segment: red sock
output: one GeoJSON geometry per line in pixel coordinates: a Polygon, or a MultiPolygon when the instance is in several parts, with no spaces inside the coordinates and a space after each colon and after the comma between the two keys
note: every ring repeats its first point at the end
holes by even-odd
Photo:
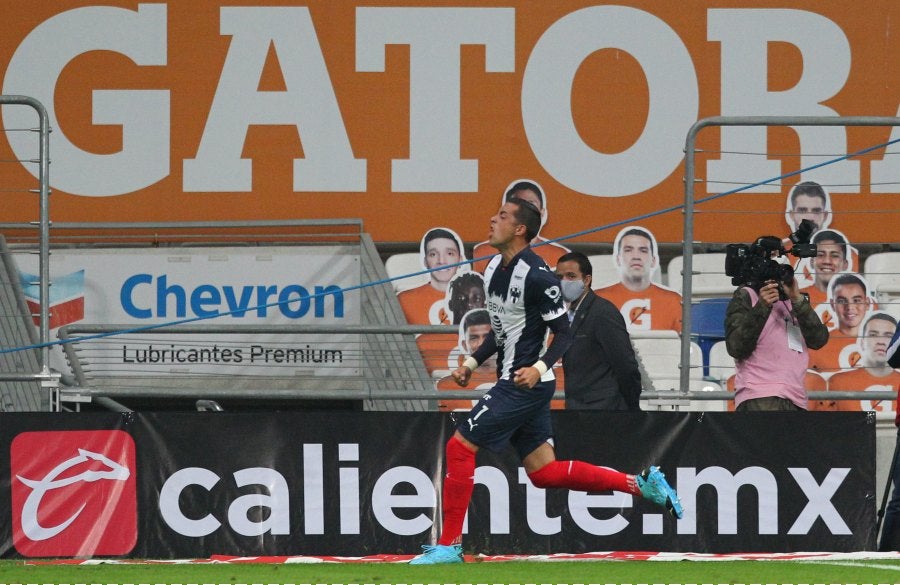
{"type": "Polygon", "coordinates": [[[634,476],[609,468],[592,465],[582,461],[553,461],[540,469],[529,474],[531,481],[536,487],[545,488],[565,488],[584,491],[601,491],[614,490],[632,494],[639,495],[640,491],[636,484],[634,476]]]}
{"type": "Polygon", "coordinates": [[[443,483],[442,505],[443,509],[443,519],[442,530],[438,545],[448,545],[460,543],[463,524],[474,486],[475,454],[454,436],[448,442],[446,448],[447,471],[443,483]]]}

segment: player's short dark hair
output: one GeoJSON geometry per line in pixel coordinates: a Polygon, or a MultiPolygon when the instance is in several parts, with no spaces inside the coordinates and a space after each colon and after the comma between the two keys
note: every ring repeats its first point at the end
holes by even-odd
{"type": "Polygon", "coordinates": [[[823,209],[827,204],[827,195],[824,189],[819,183],[812,181],[807,181],[796,184],[791,192],[791,208],[793,209],[796,203],[796,198],[801,195],[816,197],[822,199],[823,205],[823,209]]]}
{"type": "Polygon", "coordinates": [[[539,200],[542,208],[546,206],[545,197],[543,191],[535,182],[524,180],[515,183],[508,188],[503,198],[508,202],[515,192],[522,190],[526,190],[535,194],[539,200]]]}
{"type": "Polygon", "coordinates": [[[476,272],[465,272],[450,281],[449,286],[451,291],[453,292],[466,290],[474,286],[481,288],[484,288],[484,281],[482,276],[476,272]]]}
{"type": "Polygon", "coordinates": [[[860,286],[867,295],[869,291],[866,284],[862,277],[854,273],[842,273],[833,277],[830,283],[831,291],[836,290],[838,286],[848,285],[852,285],[854,284],[860,286]]]}
{"type": "Polygon", "coordinates": [[[862,330],[863,332],[867,331],[870,322],[874,320],[881,320],[889,322],[896,327],[897,325],[897,321],[894,317],[887,313],[883,312],[875,312],[870,315],[866,320],[863,326],[862,330]]]}
{"type": "Polygon", "coordinates": [[[432,228],[427,232],[423,238],[423,248],[427,248],[428,243],[432,240],[442,238],[452,240],[458,249],[459,247],[459,243],[456,236],[448,230],[443,228],[432,228]]]}
{"type": "Polygon", "coordinates": [[[475,325],[490,325],[490,316],[488,310],[483,308],[478,309],[474,309],[466,313],[462,322],[462,326],[464,331],[475,325]]]}
{"type": "Polygon", "coordinates": [[[448,297],[447,305],[453,315],[454,322],[458,324],[469,303],[468,291],[475,289],[480,289],[484,294],[484,281],[482,275],[476,272],[465,272],[455,277],[449,284],[448,297]]]}
{"type": "Polygon", "coordinates": [[[630,236],[632,235],[642,237],[648,240],[651,245],[651,254],[655,255],[653,249],[654,238],[648,230],[638,227],[633,227],[622,233],[618,240],[618,246],[617,253],[621,251],[622,241],[626,236],[630,236]]]}
{"type": "Polygon", "coordinates": [[[534,204],[528,201],[513,196],[506,201],[517,206],[514,216],[519,224],[526,226],[525,240],[530,243],[538,233],[541,226],[541,219],[540,212],[534,204]]]}
{"type": "Polygon", "coordinates": [[[578,264],[580,272],[585,276],[592,275],[592,265],[589,259],[584,253],[573,251],[565,254],[557,260],[557,267],[561,262],[573,261],[578,264]]]}
{"type": "Polygon", "coordinates": [[[846,261],[848,254],[847,246],[848,242],[844,236],[832,230],[820,230],[812,237],[812,243],[818,244],[824,241],[833,241],[839,246],[846,261]]]}

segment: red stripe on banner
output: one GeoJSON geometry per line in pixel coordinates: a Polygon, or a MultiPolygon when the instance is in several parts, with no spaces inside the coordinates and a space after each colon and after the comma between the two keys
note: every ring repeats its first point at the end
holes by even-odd
{"type": "MultiPolygon", "coordinates": [[[[79,321],[84,319],[84,297],[79,297],[74,299],[57,304],[50,307],[50,329],[55,329],[59,327],[79,321]]],[[[28,299],[27,304],[32,314],[33,321],[35,325],[40,325],[40,303],[28,299]]]]}
{"type": "MultiPolygon", "coordinates": [[[[600,560],[621,561],[744,561],[748,560],[771,561],[791,561],[886,560],[900,560],[900,552],[884,552],[862,551],[845,553],[835,552],[753,553],[726,553],[720,554],[631,551],[607,551],[586,553],[560,553],[545,555],[465,555],[466,562],[491,562],[524,561],[547,562],[600,560]]],[[[355,557],[351,556],[242,556],[214,555],[207,559],[151,560],[125,559],[66,559],[27,561],[26,564],[35,565],[154,564],[202,564],[206,563],[237,564],[253,564],[377,563],[397,563],[408,562],[414,555],[379,554],[355,557]]]]}

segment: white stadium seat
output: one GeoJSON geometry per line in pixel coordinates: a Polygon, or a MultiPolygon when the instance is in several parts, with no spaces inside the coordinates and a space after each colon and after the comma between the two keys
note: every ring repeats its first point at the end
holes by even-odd
{"type": "MultiPolygon", "coordinates": [[[[689,411],[715,411],[719,412],[727,410],[728,400],[691,400],[688,407],[689,411]]],[[[715,381],[705,380],[698,380],[692,379],[690,382],[690,389],[692,392],[723,391],[724,385],[715,381]]]]}
{"type": "Polygon", "coordinates": [[[619,282],[620,276],[614,262],[614,258],[612,254],[600,254],[587,256],[591,263],[593,272],[592,283],[592,289],[596,290],[605,286],[619,282]]]}
{"type": "MultiPolygon", "coordinates": [[[[423,271],[422,261],[420,253],[400,253],[389,256],[385,262],[385,268],[389,277],[393,278],[423,271]]],[[[411,277],[394,280],[391,283],[395,291],[397,292],[417,287],[428,282],[429,278],[428,272],[411,277]]]]}
{"type": "MultiPolygon", "coordinates": [[[[633,336],[632,340],[642,364],[653,382],[655,391],[678,390],[680,386],[680,373],[679,366],[681,341],[676,332],[651,331],[641,333],[640,336],[633,336]]],[[[691,342],[689,383],[691,392],[706,391],[720,391],[724,388],[717,380],[704,380],[702,374],[702,353],[698,344],[691,342]]],[[[727,400],[692,400],[687,403],[681,403],[676,407],[681,410],[700,411],[723,411],[727,409],[727,400]]],[[[655,400],[641,400],[641,409],[647,410],[666,409],[666,399],[655,400]]]]}
{"type": "MultiPolygon", "coordinates": [[[[664,390],[678,388],[680,379],[680,362],[681,340],[677,333],[673,331],[648,331],[637,334],[632,334],[632,342],[644,368],[654,384],[656,390],[664,390]]],[[[690,379],[702,379],[702,353],[698,344],[691,342],[690,355],[690,379]]]]}
{"type": "Polygon", "coordinates": [[[709,356],[709,376],[724,385],[728,378],[735,373],[735,360],[728,354],[725,341],[719,341],[712,345],[709,356]]]}
{"type": "MultiPolygon", "coordinates": [[[[692,255],[692,301],[713,297],[731,296],[736,288],[731,281],[731,277],[725,275],[725,253],[701,253],[692,255]]],[[[682,278],[683,256],[676,256],[669,262],[667,270],[668,286],[680,293],[682,292],[682,278]]]]}
{"type": "Polygon", "coordinates": [[[881,308],[896,316],[900,315],[900,252],[884,252],[870,255],[864,262],[864,276],[881,308]]]}

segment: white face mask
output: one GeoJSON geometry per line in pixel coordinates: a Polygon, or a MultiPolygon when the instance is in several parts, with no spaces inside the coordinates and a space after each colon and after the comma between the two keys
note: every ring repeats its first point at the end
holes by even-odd
{"type": "Polygon", "coordinates": [[[565,301],[570,303],[576,301],[581,296],[584,291],[584,280],[562,280],[561,285],[562,295],[565,301]]]}

